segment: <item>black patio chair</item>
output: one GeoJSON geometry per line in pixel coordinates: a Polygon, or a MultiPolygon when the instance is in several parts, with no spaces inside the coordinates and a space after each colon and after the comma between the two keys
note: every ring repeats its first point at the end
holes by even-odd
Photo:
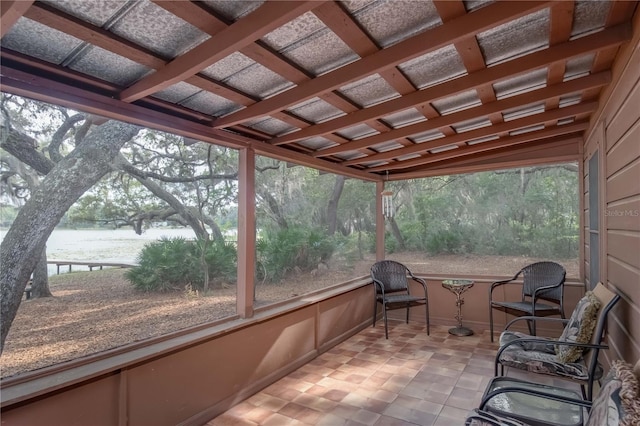
{"type": "Polygon", "coordinates": [[[542,424],[558,426],[618,426],[622,424],[640,424],[640,405],[633,401],[640,396],[637,393],[640,376],[640,360],[633,366],[621,360],[612,362],[611,368],[603,382],[598,395],[593,402],[581,399],[566,389],[555,386],[533,383],[518,379],[511,379],[504,383],[500,377],[495,378],[488,384],[479,407],[471,411],[465,422],[465,426],[489,426],[524,425],[538,426],[542,424]],[[588,418],[584,421],[583,408],[590,412],[588,418]]]}
{"type": "Polygon", "coordinates": [[[371,277],[374,283],[374,305],[373,326],[375,327],[377,316],[377,307],[378,303],[382,303],[385,329],[385,336],[388,340],[387,310],[406,308],[406,321],[408,324],[409,318],[409,308],[413,306],[425,305],[426,315],[427,334],[429,335],[430,331],[428,299],[427,286],[424,280],[413,275],[411,271],[403,264],[392,260],[383,260],[375,263],[371,268],[371,277]],[[412,295],[409,286],[409,279],[421,284],[424,290],[424,294],[412,295]]]}
{"type": "MultiPolygon", "coordinates": [[[[495,282],[490,286],[489,295],[490,313],[489,311],[491,343],[494,341],[493,322],[493,310],[498,309],[517,316],[546,316],[558,314],[564,319],[563,294],[566,271],[564,267],[554,262],[544,261],[534,263],[524,267],[510,279],[495,282]],[[517,280],[521,274],[523,280],[521,301],[498,301],[493,299],[493,292],[495,288],[517,280]],[[555,304],[541,303],[540,299],[555,304]]],[[[528,322],[529,331],[531,335],[536,335],[535,322],[528,322]]]]}
{"type": "Polygon", "coordinates": [[[603,368],[598,359],[600,350],[608,349],[608,346],[603,344],[606,321],[609,312],[619,300],[620,296],[605,287],[601,282],[593,290],[587,293],[578,303],[569,320],[557,318],[523,316],[509,322],[500,337],[500,346],[495,359],[495,375],[498,376],[498,365],[501,366],[500,375],[504,375],[504,366],[550,376],[580,384],[583,398],[592,401],[594,382],[603,376],[603,368]],[[509,327],[520,320],[559,322],[566,324],[561,336],[557,339],[536,337],[513,331],[509,331],[509,327]]]}

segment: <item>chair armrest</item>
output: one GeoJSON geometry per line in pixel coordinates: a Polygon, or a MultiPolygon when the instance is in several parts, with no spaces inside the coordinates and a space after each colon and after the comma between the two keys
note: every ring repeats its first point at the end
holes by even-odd
{"type": "Polygon", "coordinates": [[[376,294],[382,294],[384,297],[384,287],[383,283],[375,278],[372,277],[372,281],[374,285],[376,292],[376,294]]]}
{"type": "Polygon", "coordinates": [[[507,386],[492,391],[483,398],[479,406],[480,411],[484,409],[489,401],[496,396],[505,393],[517,393],[540,397],[564,403],[573,404],[590,409],[592,405],[591,401],[568,397],[563,395],[558,395],[549,393],[539,390],[528,388],[523,388],[515,386],[507,386]]]}
{"type": "Polygon", "coordinates": [[[532,297],[534,300],[538,298],[537,295],[538,293],[542,292],[559,287],[560,286],[564,283],[564,279],[557,284],[549,286],[545,286],[536,288],[533,293],[532,297]]]}
{"type": "Polygon", "coordinates": [[[517,279],[519,275],[520,275],[522,271],[517,272],[512,278],[493,282],[490,287],[489,294],[489,298],[491,301],[491,296],[494,289],[495,288],[502,285],[509,283],[517,279]]]}
{"type": "Polygon", "coordinates": [[[427,289],[427,285],[425,280],[421,278],[417,277],[412,274],[411,273],[410,278],[413,280],[421,284],[423,287],[426,294],[427,289]]]}
{"type": "Polygon", "coordinates": [[[557,318],[550,317],[528,316],[520,316],[522,317],[517,317],[508,322],[503,330],[506,330],[513,324],[519,321],[525,320],[532,321],[535,323],[538,321],[557,322],[562,323],[566,325],[569,321],[569,319],[557,318]]]}
{"type": "Polygon", "coordinates": [[[529,343],[537,343],[550,344],[562,346],[573,346],[592,349],[603,349],[605,350],[609,348],[608,345],[604,345],[587,343],[571,342],[565,341],[561,341],[550,339],[528,338],[519,338],[506,343],[505,345],[501,346],[496,355],[496,364],[499,363],[499,360],[502,353],[509,347],[516,344],[529,343]]]}

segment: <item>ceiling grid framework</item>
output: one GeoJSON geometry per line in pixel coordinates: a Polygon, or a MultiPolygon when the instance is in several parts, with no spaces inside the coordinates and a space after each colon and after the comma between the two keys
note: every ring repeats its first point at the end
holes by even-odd
{"type": "Polygon", "coordinates": [[[240,148],[251,147],[259,154],[367,180],[402,179],[501,164],[541,163],[577,158],[579,143],[598,104],[599,93],[611,82],[611,67],[621,45],[629,40],[638,1],[493,1],[475,2],[456,0],[268,1],[264,2],[143,0],[123,2],[69,0],[25,1],[2,0],[0,89],[5,92],[19,94],[103,115],[108,118],[126,119],[202,141],[240,148]]]}

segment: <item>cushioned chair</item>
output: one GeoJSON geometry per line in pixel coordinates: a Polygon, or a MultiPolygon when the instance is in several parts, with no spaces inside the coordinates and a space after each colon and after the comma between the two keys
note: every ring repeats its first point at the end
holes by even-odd
{"type": "Polygon", "coordinates": [[[408,324],[409,318],[409,308],[413,306],[425,305],[426,317],[427,334],[430,334],[429,312],[427,286],[424,280],[413,275],[409,269],[401,263],[390,260],[383,260],[375,263],[371,268],[371,275],[374,285],[374,305],[373,326],[375,327],[377,316],[377,309],[378,303],[382,304],[385,329],[385,336],[388,340],[388,332],[387,311],[395,309],[406,309],[406,321],[408,324]],[[409,286],[410,279],[420,284],[424,290],[424,294],[412,295],[409,286]]]}
{"type": "Polygon", "coordinates": [[[578,411],[581,415],[583,407],[589,410],[588,419],[584,424],[588,426],[640,425],[640,392],[639,388],[640,372],[640,360],[633,366],[622,361],[615,361],[603,383],[598,396],[593,402],[565,396],[564,390],[545,385],[532,384],[519,380],[514,381],[512,386],[496,388],[489,384],[478,409],[472,410],[465,422],[465,426],[510,426],[533,425],[548,424],[565,426],[576,425],[574,416],[561,416],[555,417],[548,407],[558,409],[567,408],[576,413],[575,407],[579,407],[578,411]],[[529,406],[533,411],[528,411],[529,406]]]}
{"type": "MultiPolygon", "coordinates": [[[[490,333],[491,341],[494,342],[493,310],[498,309],[517,316],[546,316],[559,314],[564,319],[563,300],[563,292],[566,273],[565,268],[554,262],[545,261],[531,264],[521,269],[511,279],[493,282],[489,291],[489,305],[490,333]],[[499,301],[494,299],[493,292],[497,287],[516,281],[521,274],[523,279],[521,301],[499,301]],[[539,301],[541,300],[553,303],[553,305],[539,301]]],[[[535,323],[528,322],[530,335],[536,335],[535,323]]]]}
{"type": "Polygon", "coordinates": [[[525,316],[514,319],[509,323],[500,337],[500,346],[495,361],[495,374],[498,375],[498,364],[503,375],[505,366],[542,374],[549,375],[580,383],[584,399],[591,400],[594,381],[601,378],[603,370],[598,361],[599,350],[609,348],[602,344],[607,315],[621,297],[607,289],[601,282],[592,291],[588,291],[578,303],[570,319],[525,316]],[[559,339],[536,337],[508,329],[520,320],[539,322],[561,322],[566,325],[559,339]]]}

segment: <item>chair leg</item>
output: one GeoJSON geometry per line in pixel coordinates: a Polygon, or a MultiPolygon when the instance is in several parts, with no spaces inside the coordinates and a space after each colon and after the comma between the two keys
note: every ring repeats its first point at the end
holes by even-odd
{"type": "MultiPolygon", "coordinates": [[[[490,310],[489,314],[490,322],[490,338],[491,342],[494,342],[493,323],[493,308],[490,303],[490,310]]],[[[497,370],[497,367],[496,368],[497,370]]]]}
{"type": "Polygon", "coordinates": [[[410,306],[411,305],[407,305],[406,312],[406,322],[408,325],[409,320],[410,306]]]}
{"type": "Polygon", "coordinates": [[[430,328],[429,311],[428,303],[429,302],[425,303],[426,316],[427,334],[428,335],[430,335],[430,328]]]}
{"type": "Polygon", "coordinates": [[[378,302],[376,297],[374,295],[374,309],[373,322],[372,326],[375,327],[377,316],[377,306],[378,302]]]}
{"type": "Polygon", "coordinates": [[[535,324],[533,321],[527,320],[528,330],[529,328],[529,333],[531,336],[535,336],[536,334],[535,324]]]}
{"type": "Polygon", "coordinates": [[[385,331],[385,338],[388,339],[388,330],[387,313],[387,309],[385,304],[383,302],[383,312],[385,331]]]}

